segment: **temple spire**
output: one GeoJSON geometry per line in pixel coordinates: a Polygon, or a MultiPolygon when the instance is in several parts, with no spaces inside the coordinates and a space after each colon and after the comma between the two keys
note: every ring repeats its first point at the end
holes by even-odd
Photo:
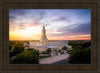
{"type": "Polygon", "coordinates": [[[48,40],[46,36],[46,33],[45,24],[43,24],[42,35],[41,36],[41,40],[40,40],[43,44],[47,45],[46,44],[48,40]]]}

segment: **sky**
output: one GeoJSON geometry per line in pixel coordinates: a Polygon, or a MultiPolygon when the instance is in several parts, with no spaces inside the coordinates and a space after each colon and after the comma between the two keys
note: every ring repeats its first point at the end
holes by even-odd
{"type": "Polygon", "coordinates": [[[91,9],[10,9],[9,12],[9,40],[40,40],[42,32],[42,25],[45,24],[46,33],[48,40],[91,40],[91,9]]]}

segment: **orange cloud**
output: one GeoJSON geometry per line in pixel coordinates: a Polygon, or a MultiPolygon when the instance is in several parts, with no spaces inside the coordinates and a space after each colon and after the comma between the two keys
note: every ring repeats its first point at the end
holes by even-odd
{"type": "Polygon", "coordinates": [[[85,34],[87,35],[81,35],[69,36],[70,37],[80,38],[81,37],[90,37],[92,35],[88,34],[85,34]]]}

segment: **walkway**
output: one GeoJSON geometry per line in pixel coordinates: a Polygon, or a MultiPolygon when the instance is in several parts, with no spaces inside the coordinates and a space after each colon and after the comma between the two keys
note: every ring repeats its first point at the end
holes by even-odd
{"type": "Polygon", "coordinates": [[[69,56],[69,54],[61,54],[63,55],[59,55],[55,56],[42,59],[39,59],[39,64],[60,64],[58,63],[62,64],[60,63],[65,63],[65,60],[67,65],[67,60],[69,56]]]}

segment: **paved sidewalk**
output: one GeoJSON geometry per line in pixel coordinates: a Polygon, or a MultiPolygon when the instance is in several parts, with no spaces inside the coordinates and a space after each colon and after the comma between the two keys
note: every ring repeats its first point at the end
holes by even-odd
{"type": "MultiPolygon", "coordinates": [[[[47,58],[41,59],[39,59],[39,64],[52,64],[56,62],[62,61],[63,60],[68,59],[69,55],[70,54],[61,54],[63,55],[59,55],[47,58]]],[[[67,62],[67,61],[66,60],[66,62],[67,62]]]]}

